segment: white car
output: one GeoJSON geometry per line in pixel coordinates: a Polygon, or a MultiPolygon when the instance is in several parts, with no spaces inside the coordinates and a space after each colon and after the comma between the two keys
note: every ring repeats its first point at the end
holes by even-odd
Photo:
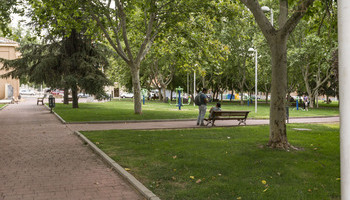
{"type": "Polygon", "coordinates": [[[87,98],[91,96],[88,94],[83,93],[79,93],[78,96],[80,98],[87,98]]]}
{"type": "Polygon", "coordinates": [[[35,95],[35,92],[27,89],[21,89],[19,93],[21,94],[19,95],[35,95]]]}
{"type": "Polygon", "coordinates": [[[120,97],[123,98],[133,98],[134,96],[134,94],[132,93],[122,93],[120,97]]]}

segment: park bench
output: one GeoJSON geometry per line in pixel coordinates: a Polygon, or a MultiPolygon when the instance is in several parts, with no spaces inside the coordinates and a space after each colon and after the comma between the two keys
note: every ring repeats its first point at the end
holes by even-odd
{"type": "Polygon", "coordinates": [[[37,104],[38,106],[41,101],[42,105],[44,105],[44,99],[46,98],[47,94],[43,94],[45,95],[42,97],[38,97],[37,100],[37,104]]]}
{"type": "Polygon", "coordinates": [[[239,125],[242,124],[246,125],[246,120],[248,115],[250,111],[214,111],[213,110],[211,119],[205,119],[203,120],[207,121],[206,127],[207,126],[211,124],[213,125],[211,126],[215,126],[215,121],[220,120],[238,120],[239,122],[238,126],[239,125]]]}

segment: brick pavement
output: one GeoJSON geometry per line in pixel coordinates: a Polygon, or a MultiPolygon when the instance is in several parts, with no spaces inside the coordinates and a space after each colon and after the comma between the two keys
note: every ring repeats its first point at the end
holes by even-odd
{"type": "Polygon", "coordinates": [[[37,106],[33,99],[17,104],[13,104],[0,111],[0,200],[9,200],[16,199],[25,200],[30,199],[39,200],[44,199],[51,200],[80,199],[107,200],[112,199],[131,200],[144,199],[139,193],[115,172],[113,171],[95,154],[78,139],[67,126],[60,123],[55,116],[49,113],[47,109],[42,106],[37,106]]]}

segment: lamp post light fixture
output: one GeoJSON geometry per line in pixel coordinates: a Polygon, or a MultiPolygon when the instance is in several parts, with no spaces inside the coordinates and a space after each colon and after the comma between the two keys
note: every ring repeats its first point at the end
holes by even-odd
{"type": "Polygon", "coordinates": [[[271,12],[271,21],[272,27],[274,25],[273,14],[273,9],[272,8],[270,9],[270,8],[266,6],[263,6],[261,7],[262,11],[267,12],[271,11],[269,12],[271,12]]]}
{"type": "Polygon", "coordinates": [[[255,52],[255,113],[257,113],[257,50],[256,50],[253,48],[249,48],[248,51],[251,52],[255,52]]]}

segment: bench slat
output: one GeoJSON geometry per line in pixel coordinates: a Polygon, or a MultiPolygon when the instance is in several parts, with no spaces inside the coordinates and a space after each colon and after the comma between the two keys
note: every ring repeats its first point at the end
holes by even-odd
{"type": "Polygon", "coordinates": [[[208,122],[207,126],[208,125],[211,123],[213,127],[216,120],[236,120],[240,121],[239,124],[243,123],[244,125],[250,111],[213,111],[213,119],[206,119],[208,122]]]}

